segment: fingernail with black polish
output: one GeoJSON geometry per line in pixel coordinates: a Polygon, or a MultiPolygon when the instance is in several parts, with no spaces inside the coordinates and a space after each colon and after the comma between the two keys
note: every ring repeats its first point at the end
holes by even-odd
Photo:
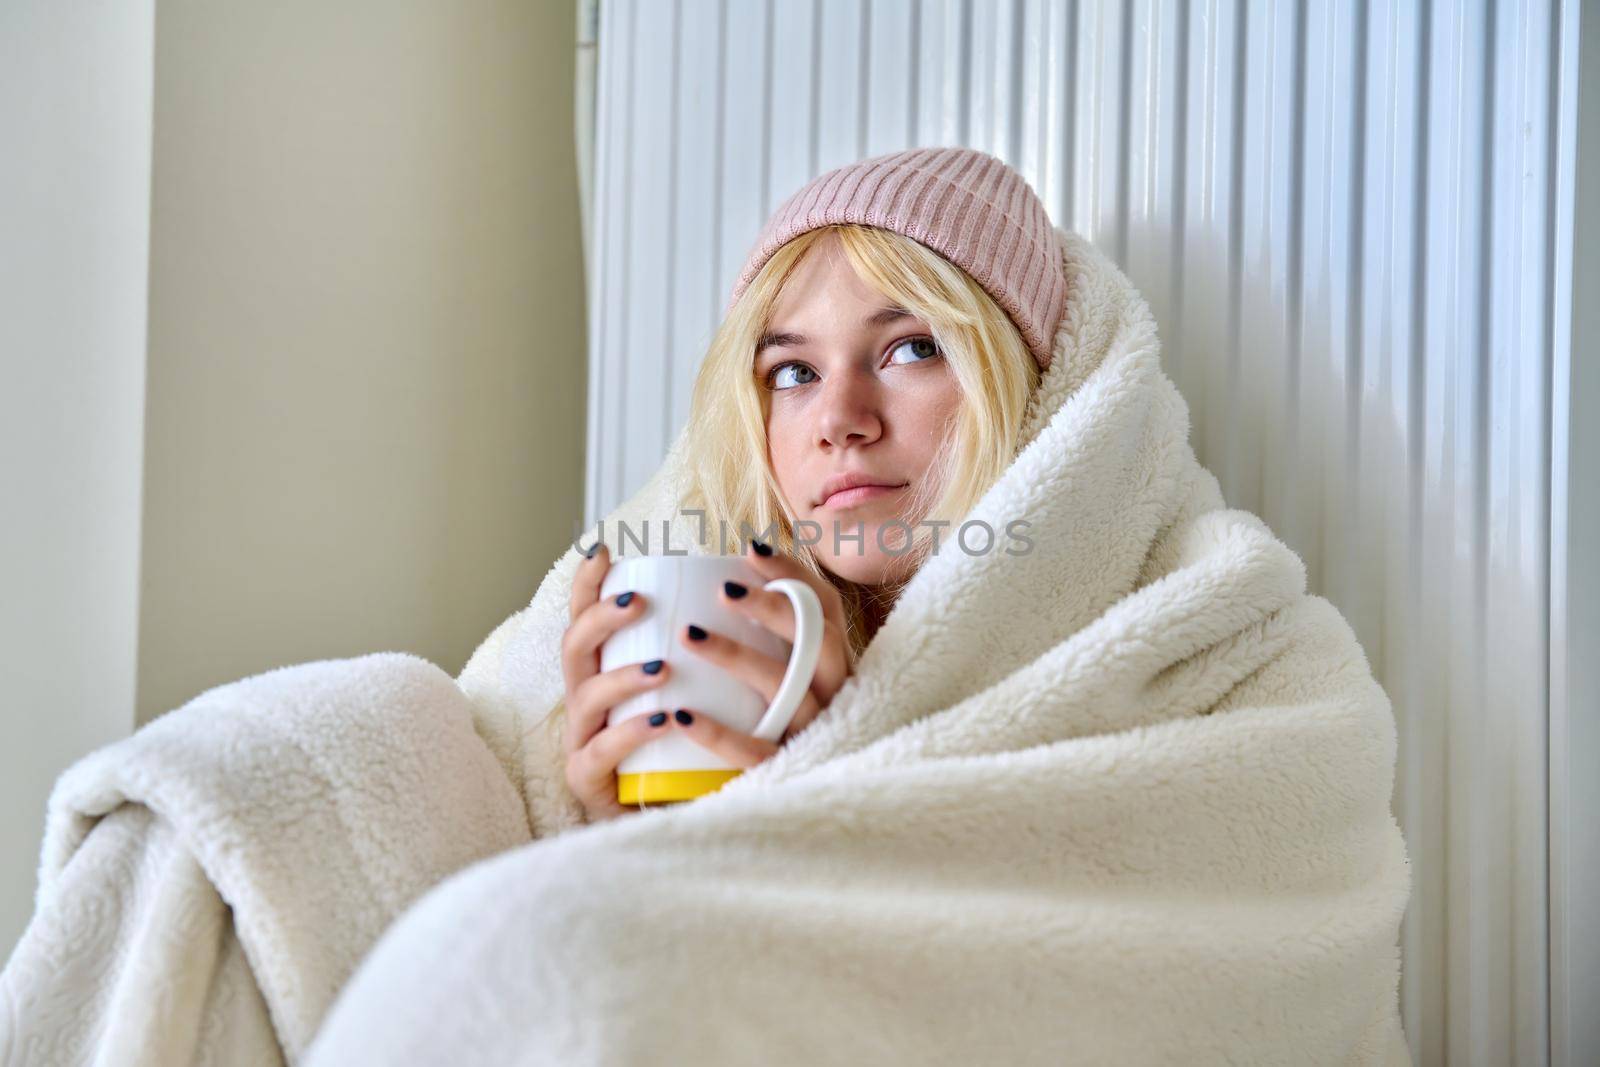
{"type": "Polygon", "coordinates": [[[706,639],[708,635],[706,631],[693,623],[688,626],[688,635],[691,640],[700,641],[706,639]]]}
{"type": "Polygon", "coordinates": [[[653,675],[659,673],[665,663],[660,658],[646,662],[642,666],[644,673],[653,675]]]}
{"type": "Polygon", "coordinates": [[[724,589],[728,596],[735,599],[742,598],[748,592],[747,587],[740,583],[732,581],[725,581],[724,585],[724,589]]]}
{"type": "Polygon", "coordinates": [[[592,558],[600,546],[601,542],[599,540],[582,553],[586,558],[592,558]]]}
{"type": "Polygon", "coordinates": [[[689,725],[693,722],[693,717],[691,713],[684,709],[678,709],[675,714],[676,721],[684,725],[689,725]]]}
{"type": "Polygon", "coordinates": [[[652,727],[658,727],[664,724],[667,720],[668,716],[664,710],[650,715],[649,722],[652,727]]]}
{"type": "Polygon", "coordinates": [[[616,596],[616,605],[619,607],[626,607],[633,600],[634,593],[631,591],[616,596]]]}
{"type": "Polygon", "coordinates": [[[768,545],[762,541],[757,539],[752,539],[751,543],[757,553],[764,557],[770,557],[773,553],[773,549],[768,545]]]}

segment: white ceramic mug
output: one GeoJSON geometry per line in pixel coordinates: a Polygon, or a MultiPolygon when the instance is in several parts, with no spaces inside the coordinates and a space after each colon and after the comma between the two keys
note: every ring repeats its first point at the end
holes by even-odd
{"type": "MultiPolygon", "coordinates": [[[[625,699],[610,710],[607,726],[641,715],[686,708],[697,714],[707,714],[734,729],[775,742],[782,737],[809,688],[819,656],[823,625],[820,601],[808,583],[798,579],[764,580],[742,557],[731,555],[644,555],[618,559],[611,564],[600,588],[603,600],[634,590],[646,600],[643,615],[614,633],[601,645],[601,671],[662,658],[670,665],[670,678],[659,686],[625,699]],[[713,662],[684,647],[677,636],[691,623],[788,662],[782,680],[770,707],[759,691],[713,662]],[[725,580],[785,593],[796,612],[796,640],[792,644],[718,600],[725,580]]],[[[680,802],[714,791],[743,770],[681,734],[671,732],[640,746],[622,759],[617,770],[619,804],[680,802]]]]}

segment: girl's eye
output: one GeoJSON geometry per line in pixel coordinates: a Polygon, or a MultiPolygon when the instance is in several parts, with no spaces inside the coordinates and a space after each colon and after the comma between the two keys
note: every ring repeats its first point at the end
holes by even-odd
{"type": "MultiPolygon", "coordinates": [[[[788,362],[777,366],[769,373],[768,387],[776,392],[817,380],[816,372],[804,363],[788,362]],[[793,372],[786,378],[787,372],[793,372]]],[[[891,358],[891,363],[901,363],[919,362],[942,355],[942,351],[931,337],[914,337],[897,342],[891,350],[891,354],[912,345],[918,357],[907,360],[898,360],[891,358]]]]}
{"type": "Polygon", "coordinates": [[[941,351],[934,340],[928,337],[915,337],[899,342],[891,349],[891,353],[907,346],[914,346],[922,358],[913,360],[899,361],[891,359],[891,362],[919,362],[923,359],[930,359],[940,354],[941,351]]]}
{"type": "Polygon", "coordinates": [[[807,384],[816,377],[813,369],[801,363],[790,362],[781,364],[772,371],[769,377],[769,386],[776,391],[792,387],[792,385],[807,384]],[[810,375],[810,378],[802,378],[798,380],[791,380],[790,384],[781,384],[784,379],[784,373],[789,370],[810,375]]]}

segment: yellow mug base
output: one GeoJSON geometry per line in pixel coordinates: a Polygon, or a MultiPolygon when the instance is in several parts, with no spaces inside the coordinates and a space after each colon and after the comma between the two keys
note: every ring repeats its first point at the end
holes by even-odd
{"type": "Polygon", "coordinates": [[[625,805],[678,802],[690,800],[716,791],[728,781],[742,773],[740,769],[721,770],[655,771],[638,773],[618,774],[618,802],[625,805]]]}

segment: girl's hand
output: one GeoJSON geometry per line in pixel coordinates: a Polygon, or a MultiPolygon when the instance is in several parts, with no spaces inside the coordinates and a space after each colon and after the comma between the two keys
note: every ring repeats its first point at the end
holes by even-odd
{"type": "Polygon", "coordinates": [[[609,710],[629,697],[662,684],[670,676],[670,664],[654,660],[655,673],[647,672],[645,664],[630,664],[602,673],[599,669],[599,647],[618,629],[636,620],[644,609],[643,595],[626,593],[601,601],[598,594],[610,565],[608,548],[598,542],[588,558],[580,564],[571,590],[569,626],[563,636],[561,657],[566,690],[565,703],[567,720],[564,734],[567,785],[583,806],[592,822],[612,818],[637,809],[619,804],[616,769],[623,758],[643,744],[663,734],[671,721],[667,714],[639,715],[607,727],[609,710]]]}
{"type": "MultiPolygon", "coordinates": [[[[694,709],[683,709],[671,720],[694,741],[742,769],[769,759],[787,739],[799,733],[826,707],[850,673],[851,664],[847,653],[843,603],[836,588],[809,572],[798,561],[757,541],[749,542],[744,558],[762,578],[762,584],[777,578],[796,578],[807,582],[817,594],[822,607],[823,632],[817,668],[807,692],[784,734],[774,743],[726,726],[708,714],[696,714],[694,709]],[[684,710],[692,721],[683,724],[684,710]]],[[[775,697],[787,664],[726,635],[687,623],[678,634],[679,643],[701,657],[717,664],[759,691],[769,704],[775,697]]],[[[721,604],[745,615],[792,644],[795,639],[794,609],[787,596],[779,592],[736,584],[734,589],[724,588],[718,594],[721,604]]]]}

